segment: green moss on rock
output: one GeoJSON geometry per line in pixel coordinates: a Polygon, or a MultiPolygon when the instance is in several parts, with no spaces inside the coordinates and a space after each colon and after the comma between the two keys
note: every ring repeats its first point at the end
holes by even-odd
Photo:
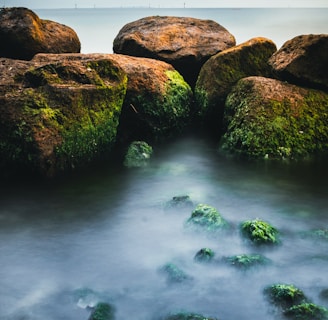
{"type": "Polygon", "coordinates": [[[328,101],[328,94],[321,91],[302,88],[276,80],[259,77],[249,77],[239,81],[227,98],[225,106],[224,125],[226,132],[221,140],[221,149],[230,153],[243,156],[248,158],[263,159],[304,159],[327,154],[328,146],[328,115],[327,111],[328,101]]]}
{"type": "Polygon", "coordinates": [[[114,320],[114,309],[110,304],[106,303],[98,303],[92,313],[89,318],[89,320],[114,320]]]}
{"type": "Polygon", "coordinates": [[[147,165],[151,156],[153,151],[152,147],[145,142],[143,141],[134,141],[129,145],[124,161],[124,165],[129,168],[136,167],[143,167],[147,165]]]}
{"type": "Polygon", "coordinates": [[[200,314],[192,313],[187,313],[182,312],[178,313],[170,315],[169,316],[164,318],[164,320],[215,320],[215,318],[207,317],[200,314]]]}
{"type": "Polygon", "coordinates": [[[162,268],[161,266],[160,271],[166,275],[167,281],[169,284],[173,284],[184,283],[188,282],[192,280],[192,277],[190,276],[186,273],[174,263],[166,263],[162,268]]]}
{"type": "Polygon", "coordinates": [[[268,223],[259,219],[254,219],[256,220],[249,220],[242,223],[240,227],[242,235],[244,236],[253,243],[257,245],[272,244],[278,244],[279,240],[278,236],[279,234],[277,229],[272,226],[268,223]]]}
{"type": "Polygon", "coordinates": [[[264,294],[267,296],[268,300],[276,306],[284,309],[306,302],[308,300],[302,290],[299,289],[293,285],[287,284],[276,284],[269,286],[264,289],[264,294]]]}
{"type": "Polygon", "coordinates": [[[206,231],[210,232],[214,232],[227,229],[229,228],[229,224],[221,215],[217,210],[217,209],[209,205],[205,204],[198,204],[192,213],[190,218],[187,220],[186,224],[188,227],[192,227],[199,228],[206,231]]]}
{"type": "Polygon", "coordinates": [[[236,255],[224,258],[224,261],[233,266],[237,268],[242,270],[246,270],[257,266],[261,266],[268,265],[271,261],[271,260],[259,254],[243,254],[239,255],[236,255]]]}
{"type": "Polygon", "coordinates": [[[215,254],[213,250],[209,248],[201,248],[196,254],[194,258],[195,261],[203,263],[205,262],[205,263],[213,261],[215,254]]]}
{"type": "Polygon", "coordinates": [[[328,318],[328,309],[325,308],[312,303],[304,303],[292,306],[286,310],[284,312],[285,317],[289,319],[296,320],[327,320],[328,318]]]}

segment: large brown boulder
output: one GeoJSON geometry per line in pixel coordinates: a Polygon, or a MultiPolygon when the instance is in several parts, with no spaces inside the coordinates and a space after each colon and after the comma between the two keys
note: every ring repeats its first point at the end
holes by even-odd
{"type": "Polygon", "coordinates": [[[193,87],[196,81],[200,68],[209,57],[219,52],[235,45],[235,38],[222,26],[214,21],[183,17],[155,16],[151,16],[126,24],[119,32],[114,41],[113,48],[114,52],[134,56],[145,57],[157,59],[165,61],[173,65],[182,75],[189,84],[193,87]]]}
{"type": "Polygon", "coordinates": [[[285,81],[303,86],[306,86],[314,88],[328,90],[328,34],[311,34],[309,35],[300,35],[286,42],[271,58],[269,62],[272,67],[276,77],[285,81]]]}
{"type": "Polygon", "coordinates": [[[28,9],[19,7],[19,8],[14,7],[12,8],[3,8],[0,12],[0,57],[5,57],[15,59],[30,60],[37,53],[76,53],[80,52],[81,46],[79,39],[74,30],[67,26],[52,21],[40,19],[34,12],[28,9]]]}
{"type": "Polygon", "coordinates": [[[277,80],[261,77],[248,77],[240,80],[232,90],[227,98],[224,120],[228,128],[221,141],[221,149],[249,158],[274,159],[302,159],[325,155],[328,151],[328,115],[327,111],[328,101],[328,94],[322,91],[312,89],[308,89],[277,80]]]}
{"type": "Polygon", "coordinates": [[[268,64],[268,60],[276,50],[276,45],[270,40],[262,37],[258,37],[249,40],[239,45],[223,51],[211,57],[202,67],[195,88],[195,96],[199,114],[203,122],[209,130],[216,134],[220,134],[225,100],[233,85],[242,78],[255,75],[269,77],[271,69],[268,64]]]}
{"type": "Polygon", "coordinates": [[[0,69],[2,76],[0,80],[0,176],[14,171],[53,176],[76,167],[84,166],[97,158],[101,158],[110,152],[116,141],[117,129],[122,106],[126,91],[127,78],[125,73],[111,57],[102,58],[79,55],[80,59],[72,58],[68,55],[54,55],[53,62],[49,59],[37,59],[33,61],[23,61],[8,59],[0,59],[0,69]]]}
{"type": "MultiPolygon", "coordinates": [[[[132,141],[139,140],[145,140],[149,142],[164,140],[182,130],[188,123],[191,111],[192,93],[190,86],[184,80],[180,74],[169,64],[159,60],[115,54],[93,54],[89,55],[68,55],[66,59],[109,59],[116,62],[127,75],[128,80],[127,85],[127,89],[121,113],[117,139],[120,144],[127,144],[132,141]]],[[[61,60],[61,55],[39,54],[32,61],[55,61],[59,58],[61,60]]]]}

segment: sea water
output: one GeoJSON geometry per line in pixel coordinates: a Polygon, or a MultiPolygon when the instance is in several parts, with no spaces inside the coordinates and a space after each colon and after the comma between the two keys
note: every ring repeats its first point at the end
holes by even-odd
{"type": "MultiPolygon", "coordinates": [[[[189,311],[224,320],[242,319],[246,320],[281,319],[280,313],[275,313],[263,294],[263,288],[274,283],[289,283],[301,288],[313,302],[328,307],[328,303],[320,298],[320,291],[328,286],[328,241],[318,241],[302,236],[306,231],[328,228],[328,170],[325,162],[289,163],[276,164],[268,162],[252,163],[228,159],[217,152],[217,145],[198,137],[185,137],[154,149],[154,155],[147,167],[129,170],[117,163],[109,163],[58,180],[44,181],[8,181],[0,183],[0,319],[11,320],[64,320],[89,319],[90,308],[100,301],[110,302],[115,308],[116,319],[156,320],[174,312],[189,311]],[[203,233],[186,229],[185,225],[193,209],[200,202],[216,207],[232,227],[228,234],[210,237],[203,233]],[[266,220],[281,232],[281,244],[273,249],[266,248],[258,249],[244,242],[238,228],[242,221],[256,218],[266,220]],[[269,265],[244,272],[224,263],[222,258],[242,253],[261,253],[273,262],[269,265]],[[160,270],[167,263],[174,263],[191,277],[191,281],[185,284],[170,284],[160,270]],[[212,248],[217,263],[207,265],[196,263],[193,256],[203,247],[212,248]],[[168,209],[167,203],[176,195],[189,195],[194,205],[168,209]]],[[[278,44],[300,33],[327,33],[327,10],[266,10],[262,9],[222,10],[176,10],[79,9],[75,10],[38,10],[40,17],[62,22],[73,27],[82,39],[82,52],[110,52],[113,39],[121,27],[126,23],[150,14],[183,15],[214,19],[229,29],[240,42],[254,36],[267,36],[278,44]]]]}

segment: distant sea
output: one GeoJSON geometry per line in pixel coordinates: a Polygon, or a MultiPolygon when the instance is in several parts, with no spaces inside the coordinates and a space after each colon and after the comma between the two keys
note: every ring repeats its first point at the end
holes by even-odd
{"type": "Polygon", "coordinates": [[[278,48],[282,46],[284,42],[300,34],[315,34],[324,33],[328,34],[328,8],[298,9],[293,8],[277,9],[260,8],[256,9],[252,8],[248,9],[219,9],[215,8],[211,9],[189,9],[139,8],[91,8],[89,9],[47,9],[33,10],[43,19],[47,19],[59,22],[72,27],[77,33],[80,39],[82,46],[81,53],[112,53],[113,40],[124,25],[128,23],[147,16],[159,15],[164,16],[184,16],[202,19],[210,19],[216,21],[234,35],[238,44],[258,36],[266,37],[274,41],[278,48]]]}

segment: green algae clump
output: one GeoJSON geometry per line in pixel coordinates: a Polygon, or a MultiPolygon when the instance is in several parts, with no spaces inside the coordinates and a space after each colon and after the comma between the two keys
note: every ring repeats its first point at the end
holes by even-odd
{"type": "Polygon", "coordinates": [[[273,244],[277,244],[280,242],[278,238],[279,233],[277,229],[272,226],[268,223],[259,219],[254,219],[256,220],[249,220],[242,223],[240,227],[242,235],[244,236],[253,243],[257,245],[273,244]]]}
{"type": "Polygon", "coordinates": [[[284,312],[285,317],[289,319],[296,320],[327,320],[328,318],[328,309],[325,308],[312,303],[303,303],[301,304],[292,306],[286,310],[284,312]]]}
{"type": "Polygon", "coordinates": [[[229,228],[229,224],[221,215],[217,210],[217,209],[209,205],[205,204],[198,204],[192,213],[190,218],[187,221],[186,225],[202,229],[206,231],[213,232],[223,230],[229,228]]]}
{"type": "Polygon", "coordinates": [[[264,293],[273,304],[283,309],[289,308],[295,305],[302,303],[307,302],[307,299],[303,291],[299,289],[293,285],[287,284],[275,284],[270,286],[269,286],[264,289],[264,293]]]}
{"type": "Polygon", "coordinates": [[[268,264],[272,261],[271,260],[259,254],[243,254],[239,255],[236,255],[224,258],[224,261],[231,265],[236,267],[237,268],[243,270],[247,270],[253,267],[258,266],[263,266],[268,264]]]}

